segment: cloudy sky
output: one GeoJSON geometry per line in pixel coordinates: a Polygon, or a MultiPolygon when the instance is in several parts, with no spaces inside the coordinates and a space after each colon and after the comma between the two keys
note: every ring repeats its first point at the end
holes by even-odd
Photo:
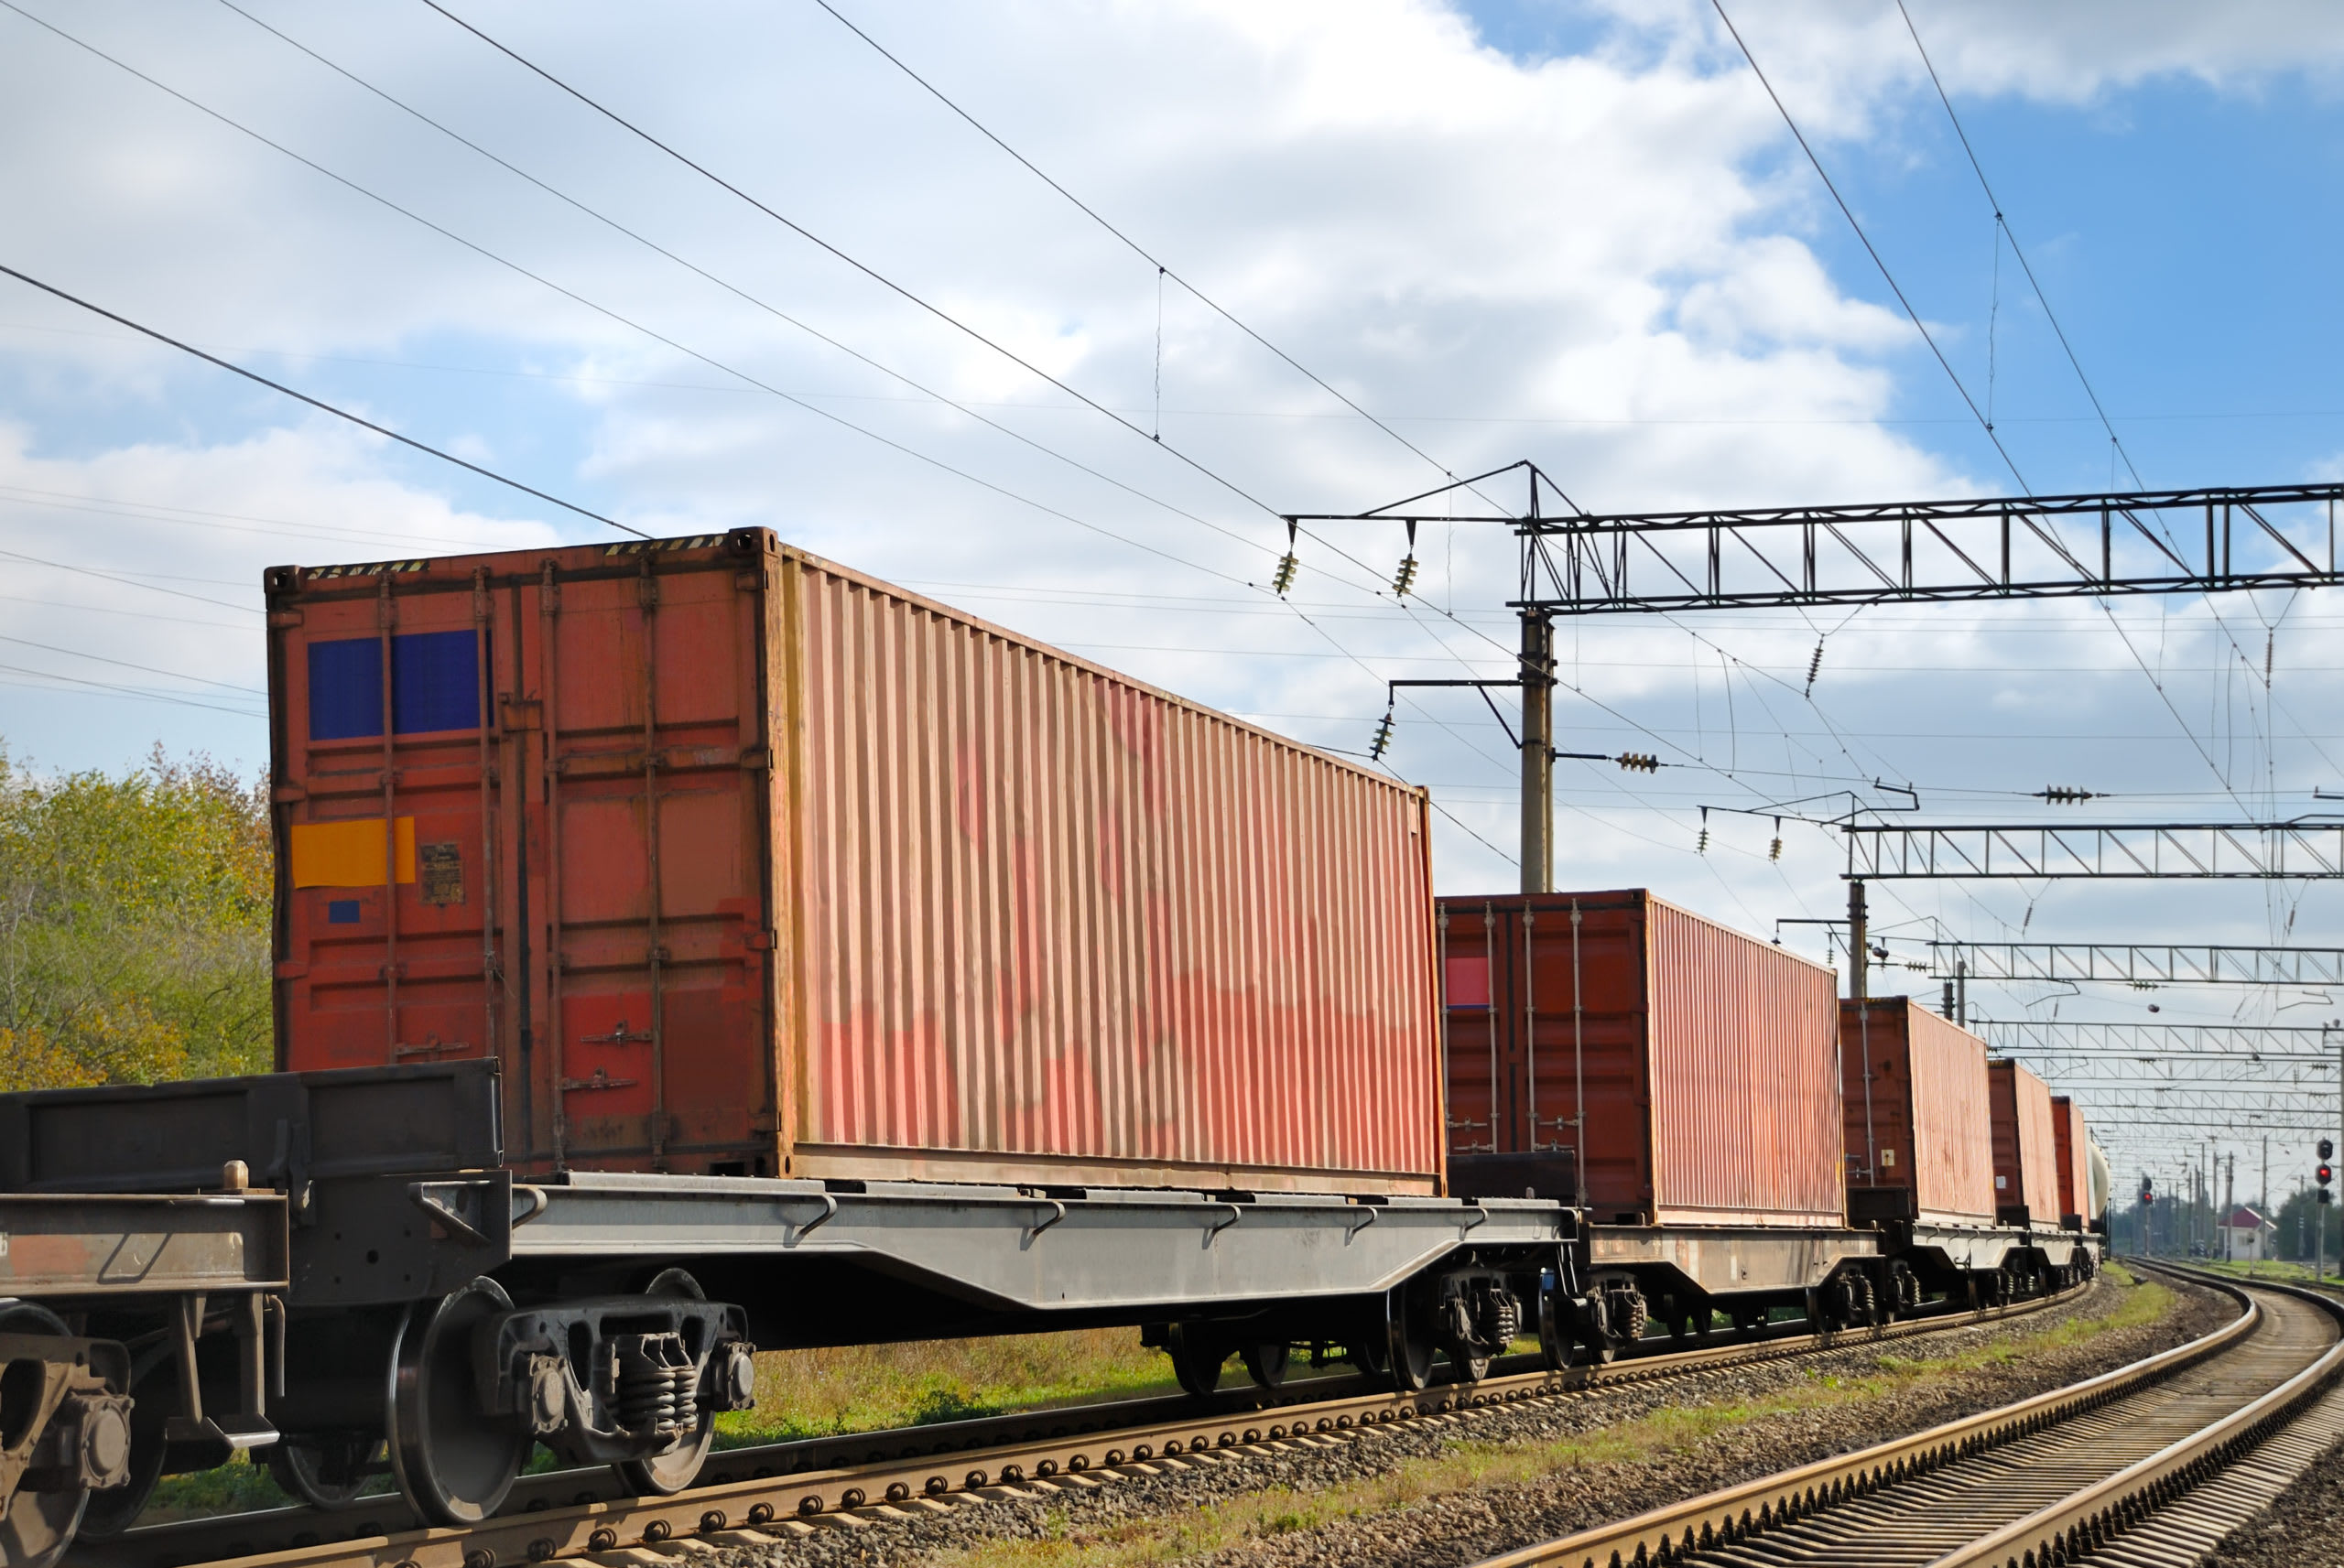
{"type": "MultiPolygon", "coordinates": [[[[1930,355],[1710,6],[1687,3],[876,4],[547,7],[452,0],[449,9],[771,209],[726,192],[423,4],[0,0],[0,263],[550,492],[655,533],[753,524],[1318,744],[1363,752],[1393,677],[1507,674],[1511,542],[1492,528],[1427,529],[1416,603],[1381,592],[1405,546],[1395,527],[1307,537],[1289,599],[1265,591],[1289,511],[1350,511],[1528,457],[1592,511],[2302,481],[2344,476],[2334,269],[2344,176],[2344,15],[2322,5],[1908,4],[1728,0],[1735,22],[1963,384],[1930,355]],[[1096,212],[1089,216],[845,27],[841,15],[1096,212]],[[1922,62],[1916,29],[2003,209],[2005,236],[1922,62]]],[[[1658,773],[1558,763],[1559,882],[1644,886],[1763,935],[1840,908],[1839,836],[1802,820],[1911,785],[1927,819],[2270,820],[2344,790],[2339,613],[2316,596],[1566,620],[1560,745],[1657,754],[1658,773]],[[2028,798],[2050,784],[2111,792],[2086,809],[2028,798]]],[[[5,278],[0,283],[0,738],[20,763],[119,768],[159,743],[262,769],[261,568],[596,537],[595,524],[391,446],[5,278]]],[[[1874,887],[1874,915],[1900,965],[1928,937],[2337,943],[2339,892],[2317,884],[1909,883],[1874,887]]],[[[1457,692],[1402,702],[1390,764],[1437,792],[1444,892],[1510,889],[1514,807],[1507,736],[1475,698],[1457,692]]],[[[2344,995],[1979,987],[1989,1017],[2312,1023],[2344,1015],[2344,995]]],[[[2183,1132],[2142,1127],[2119,1160],[2175,1160],[2183,1132]]],[[[1820,957],[1819,926],[1781,935],[1820,957]]]]}

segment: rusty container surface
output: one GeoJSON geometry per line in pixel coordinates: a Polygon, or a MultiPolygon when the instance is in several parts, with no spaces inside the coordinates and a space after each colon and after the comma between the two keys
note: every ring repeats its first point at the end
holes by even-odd
{"type": "Polygon", "coordinates": [[[2050,1099],[2053,1119],[2056,1190],[2062,1226],[2073,1219],[2079,1228],[2088,1219],[2090,1207],[2089,1140],[2084,1114],[2070,1096],[2053,1095],[2050,1099]]]}
{"type": "Polygon", "coordinates": [[[1905,1217],[1934,1224],[1991,1224],[1996,1208],[1989,1131],[1987,1057],[1984,1042],[1904,997],[1839,1002],[1845,1141],[1851,1211],[1861,1208],[1865,1192],[1893,1191],[1909,1195],[1909,1202],[1881,1217],[1905,1217]]]}
{"type": "Polygon", "coordinates": [[[2056,1126],[2049,1090],[2039,1077],[2013,1060],[1993,1060],[1989,1063],[1991,1141],[1998,1217],[2006,1222],[2056,1226],[2060,1216],[2056,1126]]]}
{"type": "Polygon", "coordinates": [[[279,1065],[300,1069],[496,1056],[503,1065],[507,1158],[520,1167],[1308,1190],[1437,1191],[1442,1153],[1427,828],[1423,794],[743,529],[715,536],[268,573],[277,888],[276,997],[279,1065]]]}
{"type": "Polygon", "coordinates": [[[1445,997],[1448,1110],[1452,1188],[1480,1195],[1575,1196],[1583,1176],[1585,1201],[1601,1224],[1838,1225],[1844,1219],[1834,987],[1831,971],[1667,903],[1643,891],[1439,900],[1445,997]]]}

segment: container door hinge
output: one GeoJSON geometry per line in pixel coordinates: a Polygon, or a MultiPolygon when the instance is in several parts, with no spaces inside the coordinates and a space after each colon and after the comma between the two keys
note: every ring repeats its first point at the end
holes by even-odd
{"type": "Polygon", "coordinates": [[[267,625],[273,629],[293,628],[304,624],[304,611],[298,608],[271,611],[267,616],[267,625]]]}
{"type": "Polygon", "coordinates": [[[744,770],[756,770],[770,771],[776,767],[776,760],[772,747],[750,747],[743,749],[740,760],[740,766],[744,770]]]}
{"type": "Polygon", "coordinates": [[[769,927],[747,931],[744,937],[744,946],[750,951],[772,951],[777,947],[777,932],[769,927]]]}
{"type": "Polygon", "coordinates": [[[309,799],[309,794],[304,784],[297,782],[288,782],[277,784],[271,791],[272,803],[282,805],[296,803],[309,799]]]}

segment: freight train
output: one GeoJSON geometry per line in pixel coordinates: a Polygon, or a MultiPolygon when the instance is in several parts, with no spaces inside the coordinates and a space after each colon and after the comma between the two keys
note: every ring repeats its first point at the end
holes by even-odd
{"type": "Polygon", "coordinates": [[[616,1470],[636,1493],[689,1487],[711,1449],[715,1416],[754,1400],[753,1349],[1135,1325],[1191,1392],[1210,1392],[1232,1358],[1273,1388],[1300,1350],[1416,1389],[1441,1360],[1466,1380],[1525,1336],[1552,1366],[1795,1314],[1829,1328],[2001,1300],[2089,1276],[2099,1261],[2087,1130],[2028,1073],[1903,1000],[1839,1002],[1831,972],[1636,892],[1435,900],[1426,794],[743,529],[715,536],[268,572],[277,1073],[244,1078],[0,1096],[0,1296],[8,1411],[0,1476],[7,1563],[46,1563],[74,1531],[120,1530],[158,1477],[249,1449],[297,1496],[335,1508],[386,1470],[424,1519],[459,1525],[495,1513],[535,1446],[616,1470]]]}

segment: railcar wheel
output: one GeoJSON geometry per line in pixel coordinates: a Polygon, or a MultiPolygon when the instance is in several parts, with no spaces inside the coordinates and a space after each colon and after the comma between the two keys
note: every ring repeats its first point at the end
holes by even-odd
{"type": "Polygon", "coordinates": [[[533,1446],[532,1436],[505,1422],[489,1420],[479,1409],[471,1349],[472,1332],[483,1322],[512,1308],[511,1299],[494,1281],[483,1277],[435,1302],[416,1303],[407,1309],[394,1340],[388,1386],[388,1444],[395,1474],[409,1502],[432,1523],[463,1526],[483,1522],[504,1502],[533,1446]]]}
{"type": "Polygon", "coordinates": [[[1386,1380],[1399,1393],[1423,1390],[1429,1379],[1435,1347],[1425,1317],[1405,1285],[1386,1292],[1384,1316],[1384,1369],[1386,1380]]]}
{"type": "Polygon", "coordinates": [[[1243,1362],[1251,1379],[1257,1387],[1266,1390],[1276,1390],[1286,1382],[1290,1366],[1291,1350],[1287,1344],[1282,1341],[1253,1343],[1243,1346],[1242,1352],[1243,1362]]]}
{"type": "Polygon", "coordinates": [[[384,1439],[369,1433],[285,1437],[265,1451],[270,1476],[282,1490],[313,1508],[330,1512],[358,1505],[364,1485],[384,1470],[384,1439]]]}
{"type": "MultiPolygon", "coordinates": [[[[689,1487],[697,1477],[712,1445],[715,1413],[712,1401],[703,1397],[697,1400],[697,1420],[690,1431],[678,1437],[667,1448],[644,1458],[622,1461],[614,1466],[622,1483],[636,1495],[670,1496],[689,1487]]],[[[647,1296],[706,1301],[705,1293],[688,1271],[670,1268],[657,1274],[642,1292],[647,1296]]]]}
{"type": "Polygon", "coordinates": [[[1558,1289],[1542,1283],[1538,1291],[1536,1327],[1541,1357],[1546,1370],[1561,1372],[1570,1365],[1572,1343],[1569,1325],[1570,1304],[1558,1289]]]}
{"type": "MultiPolygon", "coordinates": [[[[0,1519],[0,1561],[12,1568],[49,1568],[61,1557],[73,1540],[92,1494],[79,1487],[69,1490],[18,1490],[0,1519]]],[[[12,1448],[27,1437],[42,1400],[46,1376],[42,1362],[27,1359],[0,1366],[0,1445],[12,1448]]],[[[71,1338],[67,1325],[50,1311],[30,1302],[0,1301],[0,1334],[71,1338]]]]}
{"type": "Polygon", "coordinates": [[[1217,1390],[1228,1352],[1226,1346],[1205,1325],[1176,1324],[1171,1326],[1167,1346],[1176,1378],[1183,1390],[1198,1400],[1209,1397],[1217,1390]]]}
{"type": "Polygon", "coordinates": [[[159,1480],[166,1455],[165,1424],[178,1407],[179,1385],[170,1346],[166,1339],[134,1357],[129,1477],[125,1485],[92,1493],[75,1538],[85,1542],[111,1539],[131,1526],[142,1512],[159,1480]]]}

